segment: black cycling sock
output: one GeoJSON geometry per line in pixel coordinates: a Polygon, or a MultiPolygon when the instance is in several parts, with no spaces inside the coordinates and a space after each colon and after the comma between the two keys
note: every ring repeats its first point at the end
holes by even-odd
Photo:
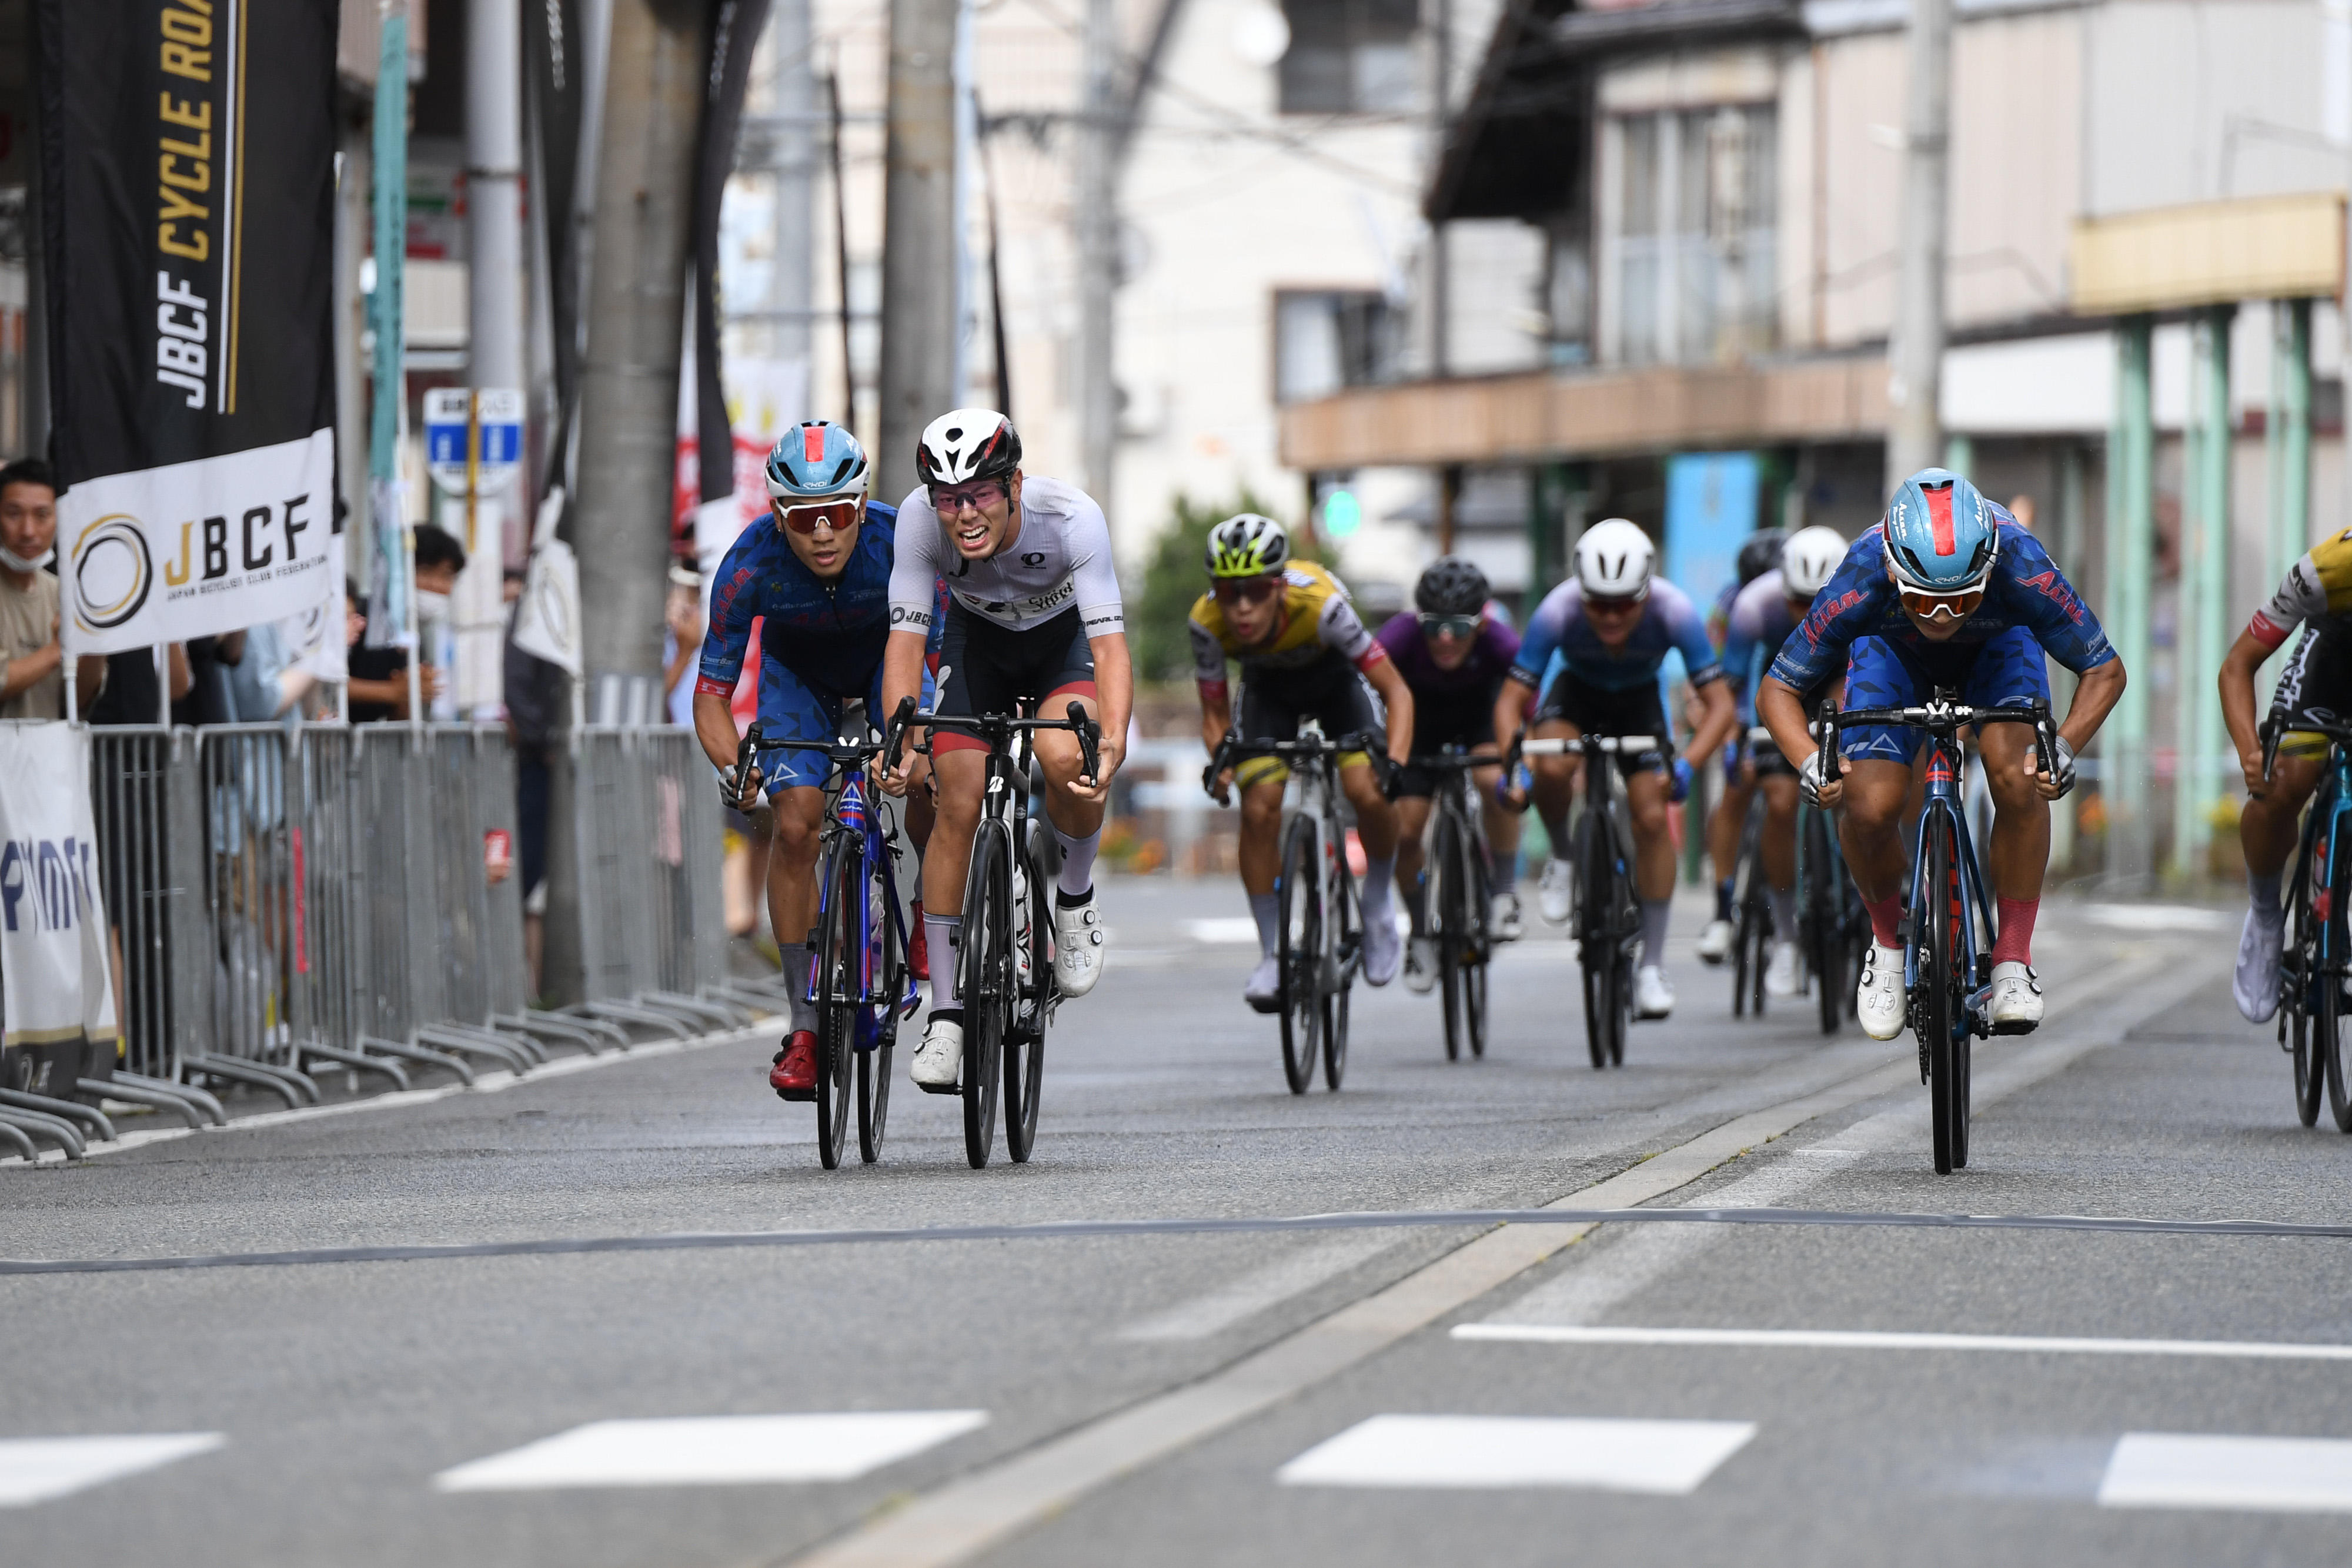
{"type": "Polygon", "coordinates": [[[938,1020],[944,1019],[961,1026],[964,1019],[964,1010],[962,1007],[958,1007],[933,1009],[928,1016],[929,1020],[938,1020]]]}
{"type": "Polygon", "coordinates": [[[1056,887],[1055,903],[1057,907],[1073,907],[1086,904],[1094,897],[1094,889],[1091,884],[1085,890],[1076,895],[1056,887]]]}
{"type": "Polygon", "coordinates": [[[1723,878],[1716,883],[1717,918],[1728,923],[1733,919],[1733,906],[1736,878],[1723,878]]]}

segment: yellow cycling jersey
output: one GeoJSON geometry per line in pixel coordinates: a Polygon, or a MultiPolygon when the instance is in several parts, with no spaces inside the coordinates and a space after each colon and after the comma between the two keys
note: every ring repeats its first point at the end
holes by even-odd
{"type": "Polygon", "coordinates": [[[2352,528],[2315,544],[2297,560],[2269,601],[2252,619],[2246,630],[2267,647],[2276,648],[2304,622],[2318,622],[2352,613],[2352,528]]]}
{"type": "Polygon", "coordinates": [[[1378,662],[1385,653],[1356,613],[1344,588],[1322,566],[1295,561],[1284,569],[1283,621],[1271,643],[1249,648],[1238,643],[1213,592],[1201,595],[1191,612],[1187,628],[1194,655],[1196,680],[1203,685],[1222,685],[1225,681],[1227,658],[1241,661],[1244,673],[1305,668],[1335,654],[1362,668],[1378,662]]]}

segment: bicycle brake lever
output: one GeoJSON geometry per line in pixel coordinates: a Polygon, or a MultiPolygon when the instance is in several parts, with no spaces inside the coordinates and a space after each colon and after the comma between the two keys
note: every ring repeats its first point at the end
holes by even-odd
{"type": "Polygon", "coordinates": [[[885,772],[896,771],[900,760],[906,732],[917,709],[916,698],[903,697],[892,716],[887,731],[885,758],[885,772]]]}
{"type": "Polygon", "coordinates": [[[1088,716],[1080,703],[1072,700],[1067,706],[1067,717],[1076,735],[1082,757],[1084,777],[1099,783],[1099,725],[1088,716]]]}

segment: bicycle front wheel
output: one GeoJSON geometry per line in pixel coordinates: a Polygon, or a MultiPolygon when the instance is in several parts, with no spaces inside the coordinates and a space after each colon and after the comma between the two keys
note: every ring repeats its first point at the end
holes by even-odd
{"type": "Polygon", "coordinates": [[[2335,845],[2331,844],[2328,858],[2336,862],[2326,869],[2333,890],[2327,918],[2321,923],[2315,944],[2316,962],[2311,976],[2319,995],[2314,1027],[2315,1044],[2321,1054],[2328,1103],[2339,1131],[2352,1133],[2352,1021],[2344,993],[2347,962],[2343,903],[2352,878],[2345,873],[2347,862],[2336,859],[2335,845]]]}
{"type": "Polygon", "coordinates": [[[1463,924],[1459,908],[1464,880],[1461,865],[1462,836],[1450,812],[1440,807],[1429,855],[1427,882],[1423,891],[1424,924],[1437,953],[1446,1059],[1459,1061],[1465,1038],[1463,924]]]}
{"type": "MultiPolygon", "coordinates": [[[[1346,1068],[1352,977],[1361,959],[1362,939],[1352,881],[1344,864],[1335,861],[1324,905],[1330,913],[1326,956],[1318,968],[1327,980],[1321,1009],[1322,1063],[1327,1091],[1336,1092],[1340,1086],[1346,1068]]],[[[1334,855],[1343,852],[1335,845],[1334,855]]]]}
{"type": "Polygon", "coordinates": [[[1760,855],[1761,815],[1760,805],[1752,808],[1742,832],[1738,862],[1734,978],[1734,1018],[1752,1014],[1760,1018],[1764,1012],[1765,994],[1764,982],[1771,936],[1769,910],[1763,893],[1764,879],[1760,855]]]}
{"type": "Polygon", "coordinates": [[[1285,833],[1278,893],[1281,1043],[1286,1082],[1293,1094],[1303,1094],[1311,1084],[1320,1047],[1321,1003],[1318,970],[1322,950],[1322,878],[1315,823],[1303,814],[1294,818],[1285,833]]]}
{"type": "Polygon", "coordinates": [[[1465,836],[1464,862],[1467,874],[1459,883],[1464,891],[1462,915],[1455,928],[1457,946],[1460,952],[1465,1031],[1472,1056],[1482,1060],[1486,1043],[1488,966],[1494,948],[1491,934],[1493,898],[1483,844],[1465,836]]]}
{"type": "Polygon", "coordinates": [[[1815,988],[1818,1014],[1823,1034],[1838,1033],[1849,1001],[1848,992],[1854,982],[1845,972],[1841,866],[1831,850],[1826,813],[1807,809],[1799,849],[1802,859],[1800,875],[1806,899],[1802,922],[1806,961],[1815,988]]]}
{"type": "Polygon", "coordinates": [[[992,1157],[1000,1078],[1010,1012],[1017,1001],[1009,833],[1000,821],[982,821],[976,835],[968,875],[963,918],[963,1000],[965,1018],[961,1094],[967,1157],[971,1168],[983,1168],[992,1157]]]}
{"type": "Polygon", "coordinates": [[[1053,975],[1049,937],[1052,928],[1052,858],[1045,849],[1052,839],[1042,822],[1029,824],[1026,861],[1027,908],[1016,913],[1016,927],[1024,915],[1029,935],[1027,959],[1030,981],[1011,1010],[1015,1021],[1007,1037],[1003,1064],[1003,1091],[1008,1151],[1015,1163],[1026,1163],[1034,1144],[1041,1097],[1046,1004],[1053,975]]]}
{"type": "Polygon", "coordinates": [[[1968,1107],[1966,1076],[1968,1042],[1961,966],[1961,925],[1965,914],[1961,900],[1960,873],[1951,826],[1940,812],[1930,812],[1925,928],[1927,949],[1920,980],[1927,988],[1927,1021],[1935,1170],[1944,1176],[1965,1165],[1968,1107]]]}
{"type": "MultiPolygon", "coordinates": [[[[2315,1019],[2315,980],[2322,965],[2321,933],[2325,924],[2319,918],[2308,894],[2294,899],[2293,943],[2283,957],[2287,984],[2282,988],[2282,1022],[2291,1034],[2296,1110],[2301,1125],[2315,1126],[2326,1074],[2319,1045],[2321,1037],[2315,1019]]],[[[2307,890],[2315,879],[2315,868],[2307,862],[2296,886],[2307,890]]],[[[2308,856],[2311,846],[2306,842],[2303,852],[2308,856]]]]}
{"type": "Polygon", "coordinates": [[[816,1101],[820,1160],[825,1170],[839,1168],[845,1146],[852,1074],[864,977],[860,939],[866,890],[862,842],[852,833],[840,833],[830,847],[824,870],[824,914],[817,951],[816,1040],[817,1067],[816,1101]]]}
{"type": "Polygon", "coordinates": [[[867,886],[873,915],[877,1001],[872,1010],[875,1037],[871,1044],[855,1054],[859,1151],[863,1164],[876,1163],[884,1142],[895,1040],[901,1019],[900,1006],[907,989],[907,964],[886,882],[878,874],[868,878],[867,886]]]}

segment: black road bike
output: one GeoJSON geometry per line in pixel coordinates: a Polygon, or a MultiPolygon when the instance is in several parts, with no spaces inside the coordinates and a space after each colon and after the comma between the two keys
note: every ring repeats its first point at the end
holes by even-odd
{"type": "MultiPolygon", "coordinates": [[[[1060,999],[1052,960],[1053,891],[1057,866],[1056,842],[1047,824],[1032,814],[1032,735],[1041,730],[1066,730],[1078,737],[1084,778],[1098,776],[1100,728],[1077,702],[1069,703],[1066,719],[1041,720],[1024,698],[1020,715],[949,716],[916,712],[912,699],[905,699],[893,717],[884,763],[895,770],[909,726],[967,733],[988,747],[981,819],[974,834],[962,908],[960,990],[965,1016],[963,1059],[959,1078],[968,1162],[977,1170],[992,1158],[997,1103],[1002,1087],[1007,1149],[1016,1164],[1029,1159],[1037,1126],[1046,1028],[1060,999]]],[[[933,964],[951,960],[935,952],[933,964]]]]}
{"type": "Polygon", "coordinates": [[[1438,774],[1443,780],[1433,801],[1423,899],[1425,933],[1437,951],[1447,1060],[1459,1060],[1465,1046],[1473,1058],[1483,1058],[1487,1038],[1488,965],[1493,954],[1491,858],[1475,777],[1476,770],[1500,765],[1495,755],[1474,756],[1459,746],[1449,746],[1434,756],[1413,757],[1409,765],[1438,774]]]}
{"type": "MultiPolygon", "coordinates": [[[[2324,1089],[2338,1130],[2352,1134],[2352,996],[2347,996],[2347,977],[2352,977],[2352,943],[2347,902],[2352,894],[2352,726],[2305,715],[2295,720],[2294,730],[2321,734],[2330,741],[2328,766],[2304,820],[2287,904],[2294,923],[2282,956],[2279,1041],[2293,1056],[2297,1114],[2305,1126],[2315,1125],[2324,1089]]],[[[2262,728],[2264,778],[2270,777],[2284,727],[2266,718],[2262,728]]]]}
{"type": "Polygon", "coordinates": [[[1616,758],[1664,750],[1668,742],[1658,737],[1638,736],[1529,739],[1522,735],[1514,743],[1508,761],[1514,768],[1521,757],[1579,754],[1583,758],[1584,806],[1570,831],[1578,901],[1572,934],[1579,944],[1589,1055],[1595,1070],[1623,1063],[1625,1035],[1633,1011],[1635,952],[1640,941],[1640,907],[1633,873],[1632,843],[1616,758]]]}
{"type": "Polygon", "coordinates": [[[1293,1094],[1303,1094],[1311,1086],[1319,1055],[1326,1089],[1336,1092],[1345,1075],[1350,991],[1362,963],[1362,908],[1346,851],[1338,760],[1343,752],[1365,749],[1370,743],[1360,736],[1331,740],[1310,717],[1291,741],[1245,741],[1229,731],[1203,773],[1203,789],[1217,797],[1219,775],[1240,761],[1260,757],[1279,758],[1289,765],[1299,784],[1299,799],[1283,831],[1277,885],[1279,905],[1278,1009],[1286,1079],[1293,1094]]]}

